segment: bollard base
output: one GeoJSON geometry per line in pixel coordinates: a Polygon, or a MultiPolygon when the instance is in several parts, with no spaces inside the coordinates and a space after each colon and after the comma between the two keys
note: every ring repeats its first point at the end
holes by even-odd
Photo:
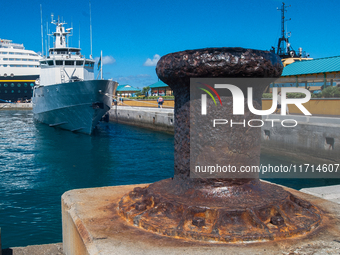
{"type": "Polygon", "coordinates": [[[209,242],[191,241],[186,239],[163,236],[135,227],[130,224],[118,214],[118,204],[121,198],[136,187],[143,187],[147,185],[143,184],[88,189],[72,190],[67,192],[62,196],[63,238],[64,253],[68,255],[79,254],[168,254],[205,254],[209,253],[220,254],[288,254],[292,252],[308,252],[312,254],[316,251],[323,249],[332,254],[338,253],[340,249],[340,205],[291,189],[283,188],[295,196],[317,206],[322,212],[322,222],[316,230],[306,236],[277,241],[269,241],[257,243],[233,243],[225,244],[209,242]]]}
{"type": "Polygon", "coordinates": [[[242,179],[238,185],[234,179],[232,185],[214,186],[209,185],[199,179],[195,182],[194,189],[187,180],[179,181],[172,179],[166,179],[152,184],[145,188],[136,188],[121,199],[118,205],[118,210],[121,216],[131,224],[158,234],[169,236],[209,242],[233,243],[254,242],[259,242],[289,238],[293,238],[307,234],[317,228],[322,222],[320,210],[312,204],[297,197],[286,191],[282,187],[255,179],[242,179]]]}

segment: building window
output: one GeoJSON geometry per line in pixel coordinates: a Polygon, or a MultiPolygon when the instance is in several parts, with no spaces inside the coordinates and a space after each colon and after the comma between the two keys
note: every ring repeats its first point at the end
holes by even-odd
{"type": "Polygon", "coordinates": [[[14,83],[11,83],[11,87],[14,87],[14,83]]]}
{"type": "Polygon", "coordinates": [[[6,83],[5,82],[4,87],[8,87],[8,84],[6,83]]]}
{"type": "Polygon", "coordinates": [[[27,83],[24,83],[24,87],[27,87],[27,83]]]}
{"type": "Polygon", "coordinates": [[[12,90],[11,93],[14,93],[14,90],[12,90]]]}
{"type": "Polygon", "coordinates": [[[19,91],[18,89],[18,93],[21,93],[20,89],[19,91]]]}
{"type": "Polygon", "coordinates": [[[21,84],[19,83],[16,85],[19,87],[21,87],[21,84]]]}
{"type": "Polygon", "coordinates": [[[56,64],[57,65],[63,65],[63,61],[58,61],[57,59],[56,64]]]}
{"type": "Polygon", "coordinates": [[[30,86],[33,87],[34,87],[34,83],[30,83],[30,86]]]}

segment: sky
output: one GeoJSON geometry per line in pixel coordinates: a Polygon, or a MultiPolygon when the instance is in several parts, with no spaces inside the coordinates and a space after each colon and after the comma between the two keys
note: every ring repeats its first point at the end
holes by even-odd
{"type": "MultiPolygon", "coordinates": [[[[127,84],[140,89],[159,81],[155,71],[156,64],[160,57],[169,53],[191,49],[196,49],[210,47],[240,47],[264,50],[270,50],[271,46],[277,47],[278,40],[281,34],[281,12],[276,8],[281,8],[283,1],[273,0],[177,0],[126,0],[116,1],[92,0],[90,4],[89,0],[33,0],[9,1],[1,0],[0,7],[0,38],[11,40],[15,43],[23,43],[26,49],[42,53],[41,32],[41,9],[43,22],[44,45],[43,49],[46,53],[47,24],[50,33],[54,32],[55,26],[50,24],[52,12],[56,20],[58,16],[67,23],[66,28],[73,27],[73,35],[69,40],[69,47],[79,47],[79,37],[83,55],[89,57],[91,52],[90,41],[90,13],[89,2],[91,7],[93,57],[99,59],[101,49],[103,53],[103,75],[105,79],[112,79],[118,81],[120,85],[127,84]]],[[[287,8],[286,18],[291,20],[286,22],[286,30],[291,32],[290,43],[295,51],[301,46],[312,58],[320,58],[340,55],[340,14],[340,0],[286,0],[285,4],[292,7],[287,8]]]]}

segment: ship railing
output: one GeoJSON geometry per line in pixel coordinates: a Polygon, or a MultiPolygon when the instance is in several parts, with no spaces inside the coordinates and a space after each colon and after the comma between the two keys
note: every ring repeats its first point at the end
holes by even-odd
{"type": "Polygon", "coordinates": [[[23,44],[13,43],[12,43],[9,41],[2,41],[1,43],[0,41],[0,46],[4,45],[5,46],[10,46],[22,48],[25,46],[23,44]]]}

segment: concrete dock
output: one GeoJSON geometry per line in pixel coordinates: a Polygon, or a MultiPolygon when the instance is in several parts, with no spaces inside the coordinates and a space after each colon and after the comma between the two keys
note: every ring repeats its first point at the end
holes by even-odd
{"type": "Polygon", "coordinates": [[[125,124],[132,125],[159,131],[170,133],[174,133],[174,109],[158,108],[137,107],[121,106],[113,106],[109,113],[109,117],[110,121],[125,124]]]}
{"type": "Polygon", "coordinates": [[[32,103],[1,103],[0,106],[0,110],[7,110],[5,109],[12,110],[17,110],[15,109],[24,110],[31,110],[32,108],[32,103]]]}
{"type": "MultiPolygon", "coordinates": [[[[296,155],[315,156],[313,157],[338,162],[340,159],[340,116],[334,117],[312,116],[292,115],[282,116],[278,114],[267,115],[262,116],[263,124],[261,128],[262,134],[261,142],[262,148],[273,151],[283,153],[293,153],[296,155]],[[292,124],[292,120],[296,121],[297,127],[284,127],[292,124]]],[[[110,111],[110,121],[147,128],[160,131],[164,131],[170,133],[174,133],[174,109],[168,109],[138,107],[114,106],[110,111]]]]}
{"type": "MultiPolygon", "coordinates": [[[[26,255],[30,254],[39,255],[58,255],[67,254],[63,252],[63,243],[57,243],[55,244],[35,245],[24,247],[17,247],[5,249],[2,251],[2,255],[26,255]]],[[[286,253],[281,254],[340,254],[340,245],[338,241],[330,242],[326,242],[319,240],[311,243],[305,247],[297,247],[287,248],[286,253]],[[311,253],[312,251],[317,253],[311,253]]],[[[329,186],[310,188],[305,188],[300,190],[300,192],[327,200],[331,202],[339,204],[340,202],[340,185],[335,185],[333,186],[329,186]]],[[[266,250],[267,254],[270,254],[270,250],[267,248],[266,250]]],[[[170,254],[173,252],[169,251],[167,252],[170,254]]],[[[241,254],[247,254],[245,251],[241,254]]]]}
{"type": "Polygon", "coordinates": [[[325,199],[332,202],[340,204],[340,185],[333,185],[331,186],[318,187],[310,188],[306,188],[299,190],[302,192],[308,194],[325,199]]]}
{"type": "Polygon", "coordinates": [[[145,186],[146,184],[73,190],[64,193],[62,197],[63,237],[64,253],[69,255],[74,254],[103,254],[194,254],[269,254],[340,254],[340,248],[340,209],[340,205],[315,196],[287,188],[285,189],[297,196],[312,203],[323,210],[322,225],[317,229],[304,237],[283,240],[254,243],[237,243],[225,244],[209,242],[199,242],[164,236],[145,231],[130,225],[117,214],[117,204],[120,198],[135,187],[145,186]]]}

